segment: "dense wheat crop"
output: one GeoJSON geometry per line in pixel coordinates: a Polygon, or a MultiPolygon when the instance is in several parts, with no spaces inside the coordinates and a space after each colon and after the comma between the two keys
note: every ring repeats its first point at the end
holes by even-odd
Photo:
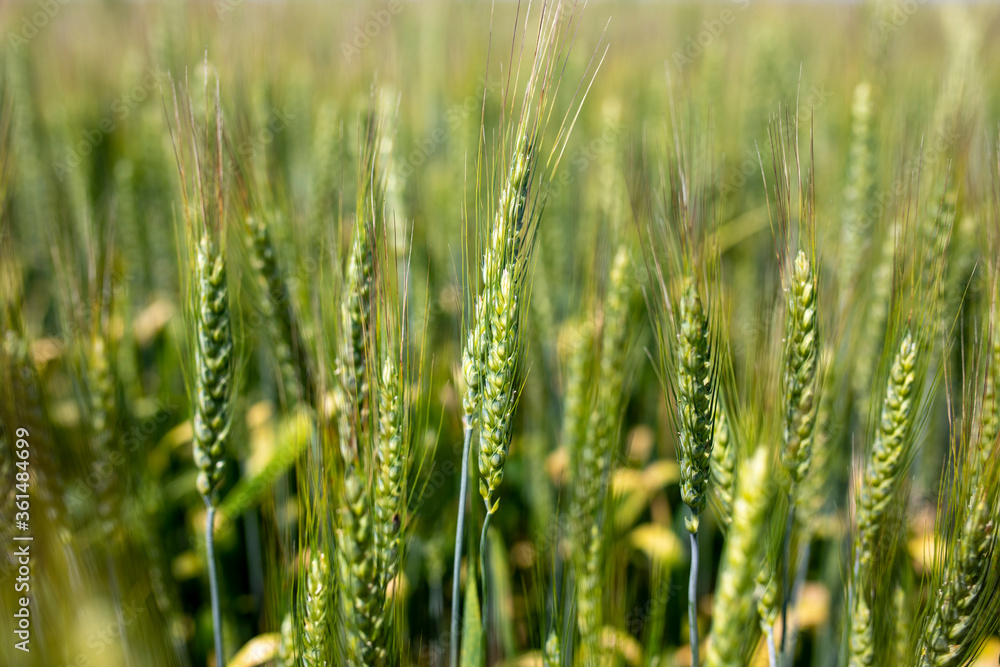
{"type": "Polygon", "coordinates": [[[997,665],[1000,646],[1000,9],[994,5],[894,2],[497,2],[37,1],[0,4],[0,555],[0,667],[317,666],[934,666],[997,665]]]}

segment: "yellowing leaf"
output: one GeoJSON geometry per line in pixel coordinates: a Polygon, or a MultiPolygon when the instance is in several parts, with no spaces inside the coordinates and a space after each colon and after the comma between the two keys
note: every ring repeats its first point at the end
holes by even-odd
{"type": "Polygon", "coordinates": [[[275,659],[278,655],[281,639],[280,633],[275,632],[262,634],[250,639],[228,663],[228,667],[257,667],[275,659]]]}
{"type": "Polygon", "coordinates": [[[679,539],[672,531],[661,525],[650,523],[645,523],[633,529],[629,535],[629,540],[633,547],[647,555],[651,560],[669,567],[683,560],[683,547],[679,539]]]}

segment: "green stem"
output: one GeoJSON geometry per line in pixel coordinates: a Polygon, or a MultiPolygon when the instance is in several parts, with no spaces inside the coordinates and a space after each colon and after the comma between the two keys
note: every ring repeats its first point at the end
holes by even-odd
{"type": "Polygon", "coordinates": [[[449,637],[450,655],[450,667],[457,667],[458,663],[460,604],[460,571],[463,541],[469,465],[469,455],[471,444],[473,428],[467,424],[464,430],[464,439],[461,472],[460,492],[456,532],[454,556],[450,639],[449,637]]]}
{"type": "Polygon", "coordinates": [[[782,609],[781,624],[782,632],[780,649],[784,652],[786,648],[787,626],[787,615],[789,595],[789,575],[790,563],[791,537],[794,521],[794,504],[790,495],[789,500],[789,508],[784,539],[782,566],[782,609]]]}
{"type": "Polygon", "coordinates": [[[208,563],[214,638],[217,665],[221,666],[225,665],[222,636],[220,600],[219,595],[219,585],[215,559],[214,540],[214,519],[216,508],[210,499],[206,497],[207,514],[206,521],[206,552],[208,563]]]}
{"type": "Polygon", "coordinates": [[[696,604],[698,569],[698,553],[697,530],[689,533],[691,553],[688,595],[689,637],[691,652],[691,667],[698,667],[699,661],[699,645],[696,604]]]}
{"type": "Polygon", "coordinates": [[[486,561],[487,557],[486,548],[486,542],[489,523],[492,516],[492,512],[487,512],[484,519],[480,542],[480,551],[479,555],[482,586],[482,610],[483,636],[488,637],[487,629],[488,617],[488,598],[486,561]]]}

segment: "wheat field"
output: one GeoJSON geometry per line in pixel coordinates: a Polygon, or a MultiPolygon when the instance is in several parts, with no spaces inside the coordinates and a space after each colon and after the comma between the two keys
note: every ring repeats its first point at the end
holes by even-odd
{"type": "Polygon", "coordinates": [[[948,667],[1000,664],[1000,22],[998,5],[890,0],[862,2],[413,2],[20,0],[0,5],[0,638],[0,665],[15,667],[295,666],[948,667]]]}

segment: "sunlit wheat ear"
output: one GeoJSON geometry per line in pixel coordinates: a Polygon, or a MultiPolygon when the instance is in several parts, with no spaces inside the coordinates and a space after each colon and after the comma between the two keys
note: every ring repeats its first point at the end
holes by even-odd
{"type": "MultiPolygon", "coordinates": [[[[111,443],[114,416],[116,408],[114,378],[111,369],[111,352],[104,336],[97,332],[92,338],[88,353],[87,373],[89,381],[90,409],[90,418],[94,453],[96,457],[102,458],[108,455],[108,448],[111,443]]],[[[110,531],[113,525],[115,476],[111,475],[101,480],[97,488],[98,514],[103,523],[102,530],[110,531]]]]}
{"type": "Polygon", "coordinates": [[[850,618],[849,648],[850,652],[848,663],[849,667],[871,667],[874,662],[875,653],[874,640],[874,632],[872,614],[868,600],[867,591],[856,591],[850,618]]]}
{"type": "Polygon", "coordinates": [[[740,466],[732,517],[713,603],[712,632],[708,642],[706,664],[710,667],[737,667],[742,664],[743,645],[749,630],[757,620],[754,592],[771,496],[771,489],[768,482],[769,472],[767,447],[759,447],[757,451],[740,466]]]}
{"type": "Polygon", "coordinates": [[[770,667],[776,667],[777,659],[774,635],[774,627],[781,608],[780,591],[773,567],[767,562],[765,557],[765,563],[758,573],[756,579],[757,588],[756,592],[757,602],[757,610],[761,630],[764,635],[768,650],[770,667]]]}
{"type": "Polygon", "coordinates": [[[384,361],[379,391],[379,429],[376,456],[377,475],[375,485],[375,519],[374,546],[378,558],[380,587],[384,591],[389,582],[395,577],[400,565],[400,535],[406,479],[405,454],[402,429],[402,397],[397,375],[397,368],[390,354],[384,361]]]}
{"type": "MultiPolygon", "coordinates": [[[[832,453],[834,422],[834,403],[836,398],[837,376],[835,372],[829,371],[824,374],[823,383],[816,412],[811,460],[807,474],[800,485],[795,499],[797,512],[802,511],[802,525],[809,529],[810,519],[815,518],[822,509],[828,497],[828,486],[832,477],[829,467],[832,453]]],[[[833,355],[828,348],[824,353],[823,367],[828,368],[833,355]]]]}
{"type": "Polygon", "coordinates": [[[502,480],[504,467],[509,452],[511,423],[515,400],[513,382],[516,363],[518,301],[518,297],[515,293],[510,272],[505,270],[501,278],[500,285],[491,302],[490,341],[483,378],[481,421],[481,440],[479,458],[480,481],[479,487],[489,515],[496,511],[500,499],[494,497],[502,480]]]}
{"type": "Polygon", "coordinates": [[[562,667],[562,655],[560,637],[554,628],[549,634],[544,647],[544,667],[562,667]]]}
{"type": "Polygon", "coordinates": [[[881,526],[884,516],[904,473],[907,453],[907,443],[914,419],[916,379],[917,345],[911,333],[907,332],[903,337],[891,366],[879,422],[866,470],[857,507],[858,559],[863,570],[870,567],[877,532],[881,526]]]}
{"type": "Polygon", "coordinates": [[[463,373],[467,387],[463,402],[468,427],[478,422],[489,347],[496,336],[491,329],[494,316],[494,299],[503,298],[499,293],[503,276],[513,271],[520,275],[523,260],[521,244],[522,228],[528,204],[528,190],[531,180],[531,153],[525,136],[519,135],[520,139],[500,194],[496,212],[484,253],[482,269],[482,290],[477,299],[463,354],[463,373]]]}
{"type": "Polygon", "coordinates": [[[306,584],[305,611],[303,621],[303,664],[307,667],[320,667],[325,664],[330,651],[327,640],[330,636],[330,622],[331,596],[330,585],[332,580],[325,554],[321,553],[311,559],[306,584]]]}
{"type": "Polygon", "coordinates": [[[858,276],[861,259],[867,249],[865,244],[870,222],[867,207],[871,195],[872,177],[871,116],[871,86],[866,80],[855,86],[851,111],[851,140],[848,161],[848,172],[843,194],[841,251],[838,274],[842,299],[846,299],[858,276]]]}
{"type": "Polygon", "coordinates": [[[365,667],[383,662],[387,651],[381,646],[383,621],[380,591],[378,586],[377,561],[373,548],[372,529],[364,483],[352,464],[345,472],[343,506],[340,511],[340,525],[338,533],[338,575],[343,641],[347,664],[353,667],[365,667]]]}
{"type": "Polygon", "coordinates": [[[213,503],[212,496],[221,482],[225,463],[224,458],[232,418],[233,344],[230,322],[229,298],[224,259],[215,244],[206,235],[201,238],[196,251],[195,358],[195,400],[193,454],[198,471],[197,489],[209,504],[213,503]]]}
{"type": "Polygon", "coordinates": [[[291,612],[287,612],[283,618],[279,632],[280,636],[277,654],[277,663],[278,667],[296,667],[298,664],[298,654],[296,649],[295,624],[291,612]]]}
{"type": "Polygon", "coordinates": [[[815,278],[809,261],[804,252],[800,251],[795,260],[788,296],[788,323],[786,333],[786,357],[784,371],[784,389],[786,409],[782,462],[794,484],[800,483],[806,475],[810,461],[815,422],[816,375],[818,359],[818,342],[816,310],[816,291],[815,278]]]}
{"type": "Polygon", "coordinates": [[[596,635],[600,628],[601,618],[601,597],[600,593],[601,579],[600,557],[602,543],[600,537],[600,529],[595,521],[590,526],[589,532],[584,543],[579,547],[580,553],[576,559],[577,597],[577,623],[580,631],[582,647],[587,650],[596,650],[596,635]]]}
{"type": "Polygon", "coordinates": [[[724,410],[721,405],[717,412],[714,428],[711,467],[712,483],[719,505],[719,521],[726,526],[730,526],[735,483],[736,453],[735,443],[732,441],[729,423],[724,410]]]}
{"type": "Polygon", "coordinates": [[[1000,611],[1000,587],[997,580],[997,571],[1000,561],[996,556],[998,511],[995,493],[991,499],[983,487],[972,489],[972,499],[965,511],[965,519],[955,537],[949,544],[942,575],[928,607],[930,614],[921,634],[917,658],[920,667],[959,667],[969,660],[982,638],[983,631],[989,631],[991,622],[995,628],[997,615],[1000,611]]]}
{"type": "Polygon", "coordinates": [[[985,385],[983,391],[982,410],[980,432],[980,456],[984,469],[992,453],[996,442],[1000,436],[1000,291],[994,293],[992,308],[991,324],[988,328],[988,340],[987,345],[988,365],[985,377],[985,385]]]}
{"type": "Polygon", "coordinates": [[[877,541],[885,516],[905,473],[910,433],[913,426],[916,396],[916,368],[918,349],[912,334],[906,331],[891,364],[879,420],[856,506],[856,535],[854,549],[854,573],[851,590],[852,604],[849,634],[849,665],[868,667],[874,660],[874,632],[871,602],[875,584],[873,571],[877,541]]]}
{"type": "MultiPolygon", "coordinates": [[[[342,321],[345,331],[345,338],[342,348],[343,370],[345,374],[343,385],[361,427],[367,423],[368,400],[370,389],[370,381],[367,357],[370,348],[369,341],[374,330],[372,319],[372,290],[374,270],[374,254],[369,226],[366,220],[360,218],[355,222],[350,256],[346,271],[346,286],[342,308],[342,321]]],[[[358,216],[365,215],[359,209],[358,216]]]]}
{"type": "Polygon", "coordinates": [[[564,384],[563,418],[560,442],[569,452],[571,473],[575,479],[579,477],[583,458],[581,454],[587,440],[586,431],[590,416],[591,394],[591,367],[594,354],[594,326],[588,321],[572,326],[570,333],[571,343],[564,384]]]}
{"type": "Polygon", "coordinates": [[[292,400],[301,400],[307,405],[314,405],[316,394],[311,361],[299,325],[286,279],[279,262],[278,253],[266,224],[260,217],[245,216],[243,230],[255,277],[261,292],[260,306],[270,331],[275,355],[285,387],[292,400]]]}
{"type": "Polygon", "coordinates": [[[604,481],[610,472],[615,450],[627,368],[630,305],[635,292],[629,270],[631,266],[626,246],[620,246],[611,267],[602,315],[600,359],[593,406],[590,412],[587,431],[578,454],[571,515],[576,525],[573,540],[577,556],[577,571],[583,573],[577,577],[577,596],[581,633],[587,642],[595,639],[593,634],[601,625],[602,591],[597,579],[601,570],[602,532],[598,529],[601,511],[606,494],[604,481]]]}
{"type": "Polygon", "coordinates": [[[706,503],[706,492],[709,480],[714,426],[715,396],[714,377],[711,364],[711,340],[708,320],[702,306],[701,298],[694,283],[687,280],[680,300],[677,354],[677,398],[679,417],[679,441],[681,477],[681,496],[692,512],[692,516],[685,518],[685,525],[692,534],[697,532],[700,514],[706,503]]]}

